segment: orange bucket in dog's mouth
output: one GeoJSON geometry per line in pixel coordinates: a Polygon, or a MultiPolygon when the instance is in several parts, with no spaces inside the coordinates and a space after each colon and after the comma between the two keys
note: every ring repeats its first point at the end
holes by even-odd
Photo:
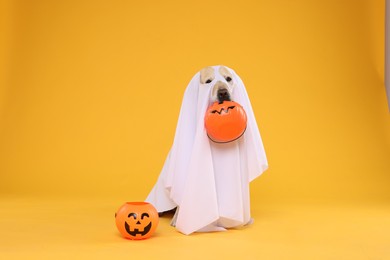
{"type": "Polygon", "coordinates": [[[207,133],[208,137],[213,141],[219,143],[226,143],[231,142],[241,137],[244,133],[246,129],[247,123],[247,117],[243,107],[239,104],[233,101],[223,101],[222,103],[214,102],[207,110],[205,117],[205,126],[207,133]]]}

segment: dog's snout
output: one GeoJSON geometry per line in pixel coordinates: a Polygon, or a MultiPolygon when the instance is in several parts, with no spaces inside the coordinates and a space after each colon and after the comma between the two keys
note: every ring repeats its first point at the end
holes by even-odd
{"type": "Polygon", "coordinates": [[[219,89],[218,92],[218,96],[221,97],[227,97],[225,96],[229,94],[228,93],[227,89],[223,88],[225,89],[219,89]]]}
{"type": "Polygon", "coordinates": [[[224,101],[231,101],[229,92],[228,91],[226,88],[220,88],[222,89],[218,89],[217,93],[217,97],[220,104],[221,103],[224,101]]]}
{"type": "Polygon", "coordinates": [[[232,90],[229,85],[224,82],[221,80],[217,80],[214,85],[211,94],[211,99],[213,102],[217,102],[221,103],[224,101],[231,101],[232,90]]]}

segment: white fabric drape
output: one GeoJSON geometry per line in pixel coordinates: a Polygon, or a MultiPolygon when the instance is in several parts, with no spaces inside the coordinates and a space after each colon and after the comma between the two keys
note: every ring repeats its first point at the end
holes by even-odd
{"type": "MultiPolygon", "coordinates": [[[[233,76],[234,85],[232,99],[242,105],[247,114],[248,120],[247,130],[242,137],[235,141],[227,144],[217,144],[208,139],[204,125],[204,117],[206,110],[210,104],[210,96],[213,84],[200,84],[200,73],[196,74],[189,83],[184,95],[173,144],[158,180],[146,200],[154,205],[160,213],[177,207],[176,227],[181,233],[188,234],[198,231],[219,231],[228,228],[247,224],[250,220],[249,183],[267,169],[268,165],[262,141],[248,96],[242,81],[234,71],[229,69],[233,76]]],[[[215,75],[219,74],[219,66],[214,66],[215,75]]]]}

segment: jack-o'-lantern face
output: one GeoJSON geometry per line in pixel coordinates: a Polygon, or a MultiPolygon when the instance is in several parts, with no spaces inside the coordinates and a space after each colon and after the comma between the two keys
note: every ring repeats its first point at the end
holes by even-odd
{"type": "Polygon", "coordinates": [[[246,129],[247,123],[247,117],[243,107],[239,104],[233,101],[224,101],[222,102],[214,102],[208,109],[205,116],[205,126],[207,133],[208,137],[213,141],[219,143],[224,143],[231,142],[237,139],[243,135],[246,129]]]}
{"type": "Polygon", "coordinates": [[[158,214],[155,208],[151,204],[144,202],[128,202],[121,207],[116,214],[116,223],[117,227],[120,232],[125,238],[134,239],[145,239],[150,237],[153,233],[157,227],[158,223],[158,214]]]}
{"type": "Polygon", "coordinates": [[[145,236],[150,230],[152,226],[152,222],[151,222],[149,214],[145,212],[141,214],[141,216],[137,215],[137,213],[132,212],[128,214],[128,219],[125,223],[125,228],[128,234],[135,237],[138,235],[145,236]]]}

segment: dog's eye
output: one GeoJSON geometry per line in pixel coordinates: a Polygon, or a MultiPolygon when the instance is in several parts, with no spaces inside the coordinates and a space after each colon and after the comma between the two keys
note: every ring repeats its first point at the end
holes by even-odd
{"type": "Polygon", "coordinates": [[[211,78],[210,80],[209,78],[208,81],[207,79],[205,83],[207,83],[207,84],[212,82],[211,78]]]}
{"type": "Polygon", "coordinates": [[[226,81],[229,82],[233,79],[230,77],[226,77],[226,81]]]}

